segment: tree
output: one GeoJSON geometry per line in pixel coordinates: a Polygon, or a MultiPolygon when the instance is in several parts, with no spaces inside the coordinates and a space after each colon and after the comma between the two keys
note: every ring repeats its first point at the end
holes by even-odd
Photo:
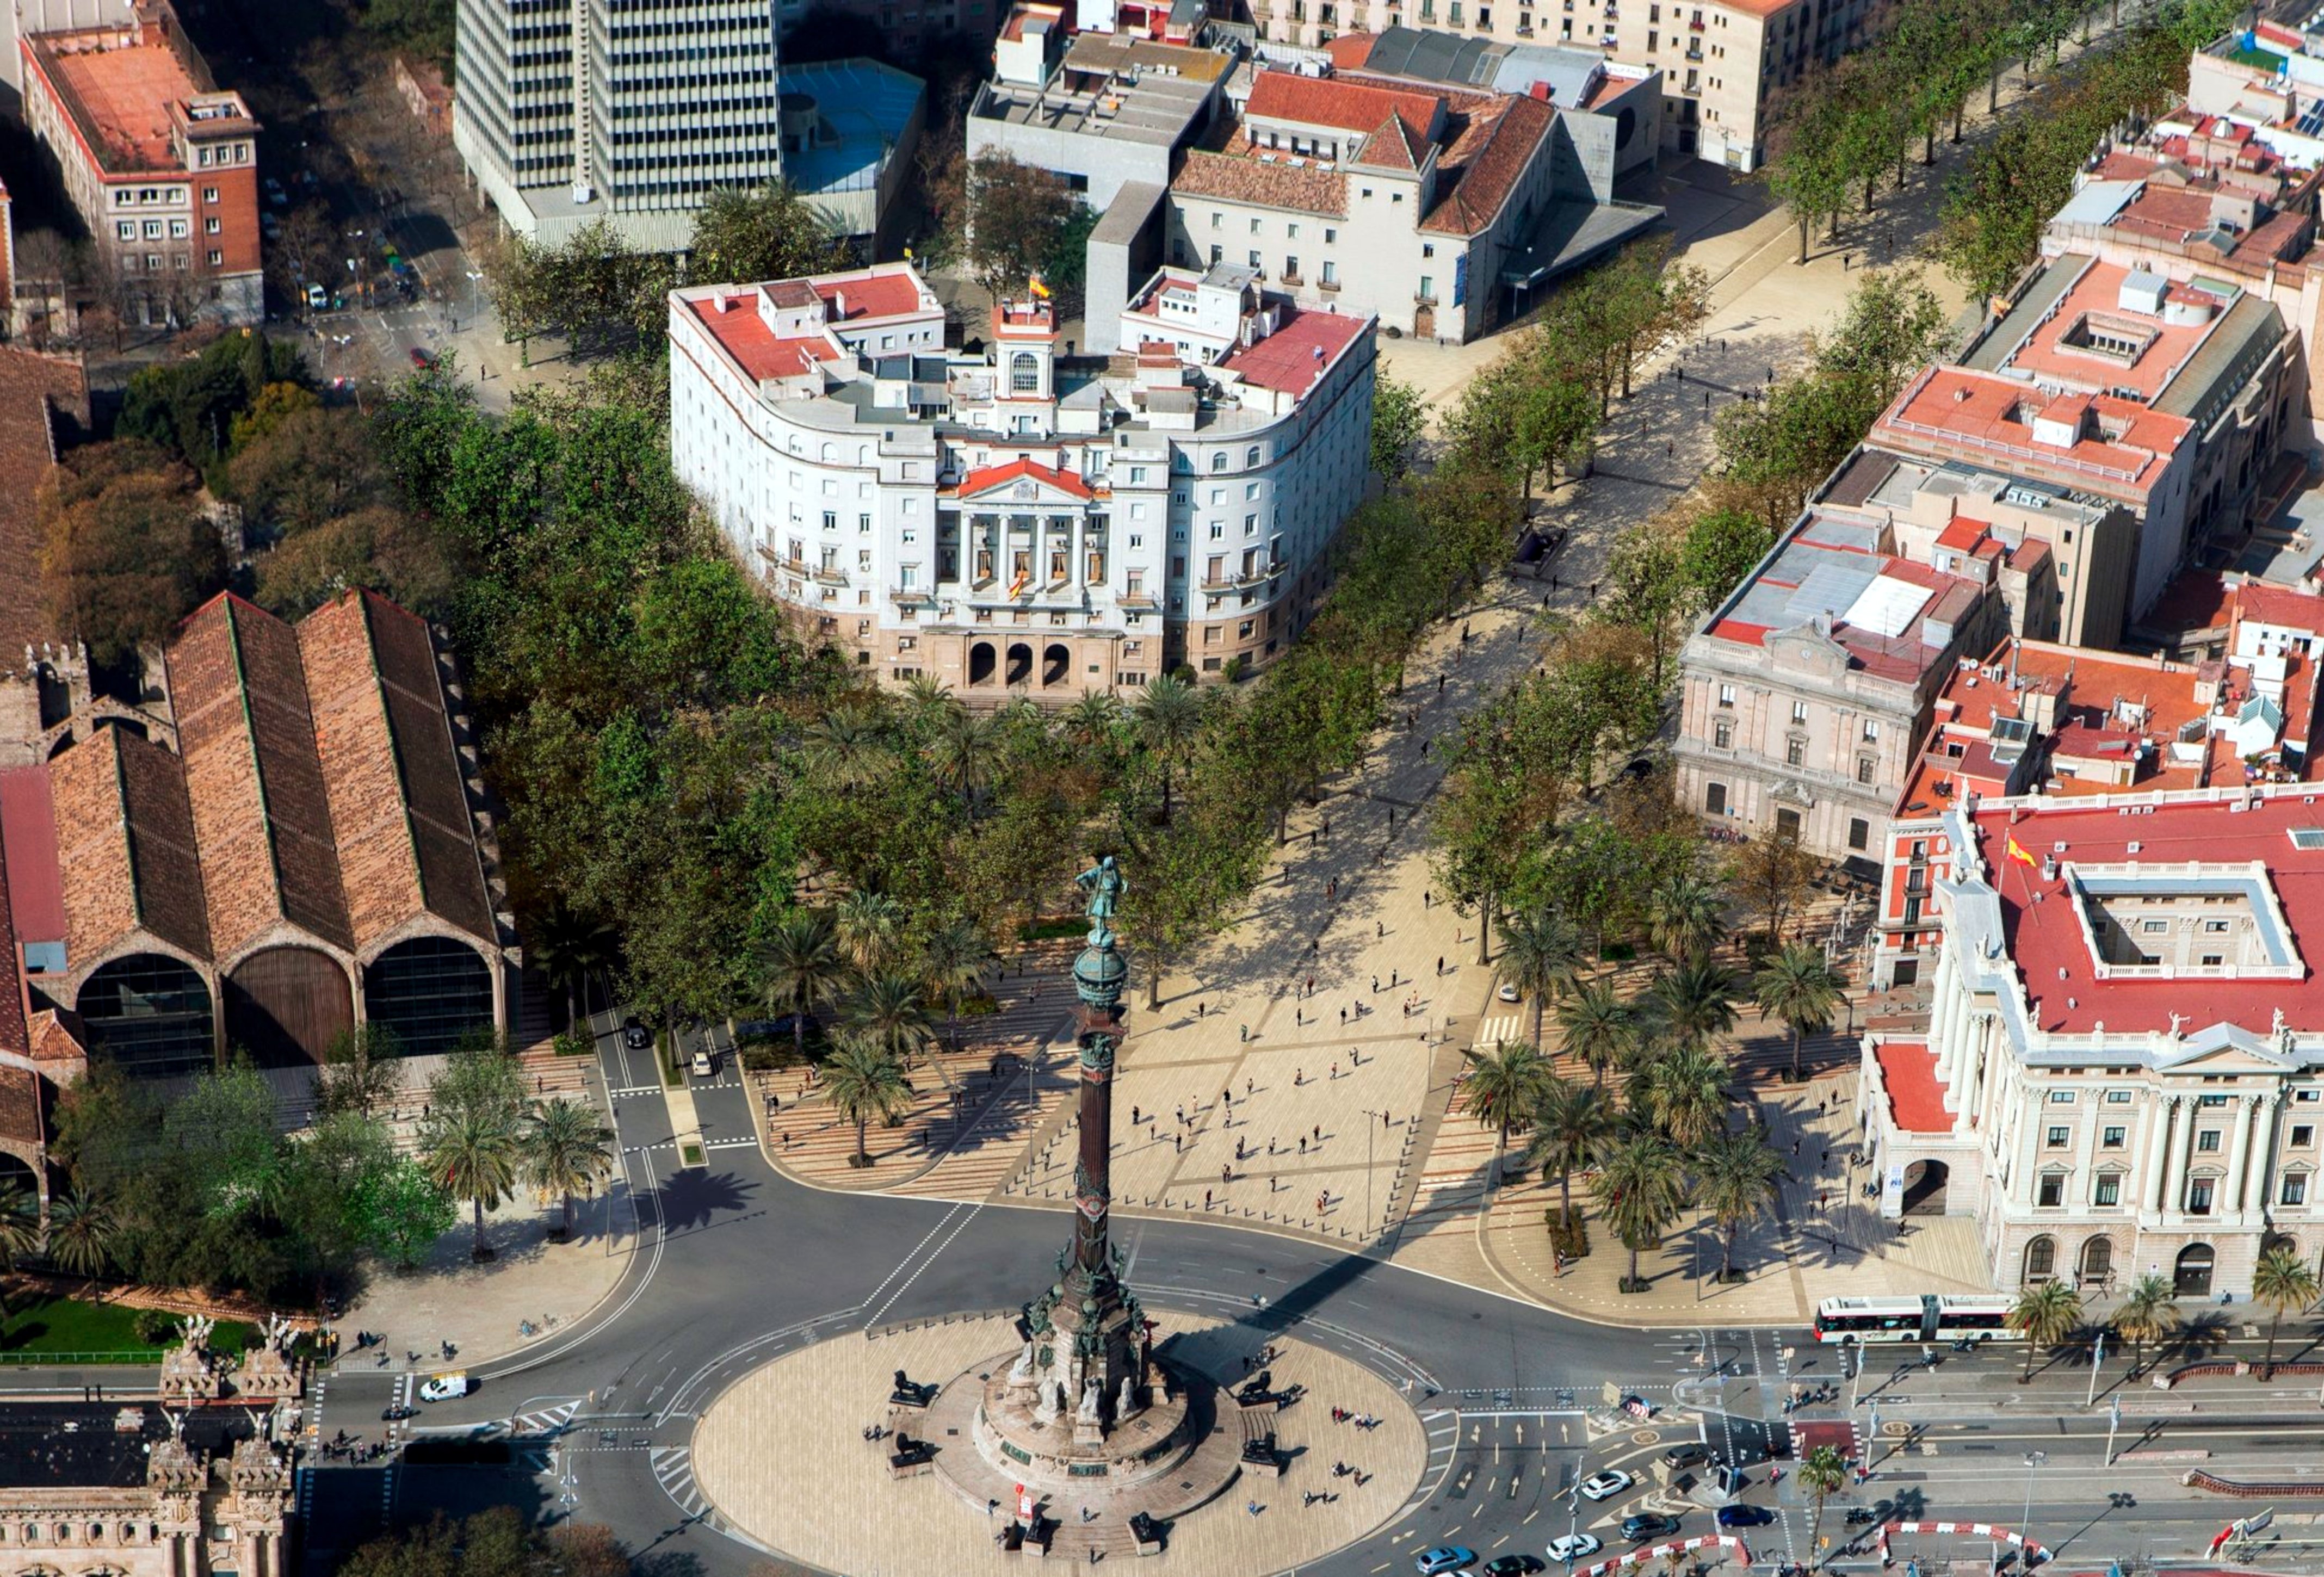
{"type": "Polygon", "coordinates": [[[1533,1044],[1540,1046],[1546,1010],[1551,1000],[1563,997],[1575,987],[1582,963],[1581,939],[1573,926],[1554,909],[1545,909],[1512,919],[1503,929],[1503,953],[1494,968],[1495,982],[1514,987],[1533,1004],[1533,1044]]]}
{"type": "Polygon", "coordinates": [[[159,644],[196,605],[225,584],[227,564],[218,530],[201,512],[192,474],[152,444],[124,440],[72,450],[42,483],[35,503],[43,538],[40,563],[43,602],[53,624],[81,641],[99,666],[116,666],[143,645],[159,644]]]}
{"type": "Polygon", "coordinates": [[[1846,1481],[1847,1465],[1838,1448],[1823,1444],[1809,1452],[1797,1469],[1796,1481],[1812,1496],[1812,1516],[1807,1546],[1811,1553],[1811,1567],[1821,1564],[1821,1521],[1827,1499],[1840,1489],[1846,1481]]]}
{"type": "Polygon", "coordinates": [[[868,975],[879,971],[897,945],[905,912],[894,899],[882,893],[860,889],[846,895],[835,909],[835,936],[843,953],[857,971],[868,975]]]}
{"type": "Polygon", "coordinates": [[[1803,1034],[1827,1031],[1844,998],[1845,982],[1819,947],[1793,942],[1767,959],[1754,979],[1755,1001],[1765,1015],[1783,1020],[1793,1042],[1791,1077],[1796,1084],[1801,1078],[1801,1046],[1803,1034]]]}
{"type": "Polygon", "coordinates": [[[423,1128],[420,1148],[434,1176],[450,1198],[472,1206],[474,1234],[470,1258],[479,1263],[493,1256],[484,1237],[484,1214],[487,1208],[495,1208],[513,1191],[521,1158],[521,1135],[512,1111],[498,1106],[461,1103],[434,1111],[423,1128]]]}
{"type": "Polygon", "coordinates": [[[1607,1069],[1622,1062],[1637,1043],[1637,1024],[1628,1005],[1622,1001],[1610,982],[1591,981],[1582,983],[1568,999],[1558,1004],[1557,1019],[1564,1049],[1580,1057],[1592,1069],[1594,1088],[1602,1092],[1607,1069]]]}
{"type": "Polygon", "coordinates": [[[1410,470],[1413,453],[1425,436],[1430,407],[1416,386],[1384,374],[1376,380],[1372,419],[1370,432],[1370,468],[1391,485],[1402,481],[1410,470]]]}
{"type": "Polygon", "coordinates": [[[44,1255],[67,1273],[90,1278],[100,1277],[110,1267],[120,1233],[120,1223],[110,1204],[77,1185],[60,1198],[51,1197],[43,1242],[44,1255]]]}
{"type": "Polygon", "coordinates": [[[851,1037],[844,1041],[824,1066],[824,1089],[836,1113],[855,1127],[857,1147],[849,1165],[861,1168],[872,1165],[866,1146],[867,1125],[874,1118],[892,1124],[909,1111],[913,1091],[901,1064],[876,1043],[851,1037]]]}
{"type": "Polygon", "coordinates": [[[974,923],[957,919],[932,931],[921,952],[924,987],[945,1003],[947,1019],[947,1039],[954,1052],[961,1049],[960,1009],[964,997],[982,989],[992,949],[974,923]]]}
{"type": "Polygon", "coordinates": [[[2051,1279],[2023,1288],[2006,1317],[2006,1328],[2023,1333],[2027,1343],[2025,1363],[2019,1383],[2030,1383],[2034,1363],[2042,1350],[2061,1342],[2078,1327],[2081,1315],[2080,1295],[2061,1280],[2051,1279]]]}
{"type": "Polygon", "coordinates": [[[452,608],[461,586],[457,567],[427,524],[397,509],[371,504],[285,538],[257,558],[254,598],[272,613],[294,621],[349,588],[372,589],[424,617],[438,616],[452,608]]]}
{"type": "Polygon", "coordinates": [[[851,263],[850,249],[822,214],[806,203],[786,181],[753,189],[718,186],[706,195],[698,208],[688,249],[688,277],[701,281],[751,282],[796,278],[843,269],[851,263]]]}
{"type": "Polygon", "coordinates": [[[1719,1279],[1723,1283],[1734,1280],[1732,1259],[1739,1229],[1776,1204],[1784,1171],[1784,1161],[1768,1144],[1764,1129],[1720,1134],[1702,1148],[1697,1168],[1696,1204],[1709,1212],[1721,1231],[1721,1260],[1719,1279]]]}
{"type": "Polygon", "coordinates": [[[1687,529],[1679,551],[1681,567],[1699,608],[1717,607],[1744,581],[1775,545],[1775,532],[1762,517],[1744,510],[1715,507],[1696,517],[1687,529]]]}
{"type": "Polygon", "coordinates": [[[601,1120],[594,1108],[581,1102],[563,1099],[533,1104],[520,1139],[523,1169],[543,1203],[552,1196],[561,1200],[560,1240],[571,1238],[574,1196],[593,1197],[600,1185],[610,1178],[613,1165],[613,1130],[601,1120]]]}
{"type": "Polygon", "coordinates": [[[1726,931],[1723,896],[1718,887],[1691,871],[1670,878],[1655,887],[1647,901],[1647,930],[1654,946],[1676,966],[1703,957],[1726,931]]]}
{"type": "Polygon", "coordinates": [[[1666,1049],[1646,1066],[1645,1089],[1648,1113],[1675,1146],[1687,1152],[1700,1148],[1725,1130],[1728,1069],[1724,1062],[1699,1046],[1683,1042],[1666,1049]]]}
{"type": "Polygon", "coordinates": [[[1795,834],[1781,831],[1747,842],[1733,865],[1732,884],[1740,896],[1765,918],[1769,945],[1780,945],[1784,922],[1804,899],[1820,862],[1799,844],[1795,834]]]}
{"type": "Polygon", "coordinates": [[[2303,1312],[2317,1302],[2320,1291],[2318,1274],[2295,1247],[2280,1245],[2264,1251],[2255,1265],[2251,1297],[2271,1311],[2268,1342],[2260,1378],[2264,1382],[2273,1377],[2274,1348],[2283,1315],[2303,1312]]]}
{"type": "Polygon", "coordinates": [[[991,152],[970,160],[965,174],[969,231],[961,252],[979,284],[996,300],[1024,288],[1053,255],[1058,235],[1071,221],[1078,200],[1061,177],[1045,169],[1022,164],[1008,152],[991,152]]]}
{"type": "Polygon", "coordinates": [[[1173,769],[1182,761],[1202,729],[1204,706],[1197,688],[1175,676],[1165,674],[1145,687],[1133,708],[1133,720],[1139,735],[1160,766],[1162,788],[1161,818],[1167,824],[1172,817],[1173,769]]]}
{"type": "Polygon", "coordinates": [[[346,1111],[367,1118],[391,1104],[402,1084],[401,1038],[386,1025],[374,1022],[349,1028],[334,1038],[313,1080],[317,1111],[325,1117],[346,1111]]]}
{"type": "Polygon", "coordinates": [[[2138,1372],[2144,1344],[2163,1340],[2179,1328],[2181,1317],[2172,1280],[2158,1273],[2149,1273],[2137,1277],[2126,1288],[2124,1301],[2114,1313],[2111,1323],[2117,1334],[2133,1343],[2132,1376],[2138,1372]]]}
{"type": "Polygon", "coordinates": [[[401,1156],[381,1172],[366,1178],[355,1203],[367,1244],[395,1270],[409,1271],[423,1263],[435,1242],[456,1225],[458,1206],[421,1160],[401,1156]]]}
{"type": "Polygon", "coordinates": [[[224,463],[221,492],[245,510],[246,527],[263,538],[310,530],[382,499],[383,481],[374,448],[369,420],[351,407],[321,407],[309,392],[296,384],[269,384],[250,410],[234,419],[231,457],[224,463]]]}
{"type": "Polygon", "coordinates": [[[937,783],[958,798],[963,807],[973,816],[991,785],[1001,759],[1001,742],[992,715],[973,712],[956,703],[936,719],[926,752],[928,766],[937,783]]]}
{"type": "Polygon", "coordinates": [[[1660,1243],[1662,1233],[1683,1208],[1684,1194],[1683,1169],[1679,1153],[1665,1138],[1649,1130],[1631,1129],[1605,1148],[1591,1183],[1592,1193],[1607,1220],[1629,1255],[1628,1270],[1620,1289],[1627,1292],[1644,1290],[1646,1285],[1638,1276],[1638,1254],[1660,1243]]]}
{"type": "Polygon", "coordinates": [[[1725,966],[1706,959],[1690,961],[1656,974],[1645,993],[1646,1009],[1659,1027],[1678,1044],[1700,1047],[1731,1031],[1737,1018],[1734,1003],[1737,983],[1734,974],[1725,966]]]}
{"type": "Polygon", "coordinates": [[[1530,1113],[1531,1136],[1523,1163],[1526,1168],[1537,1165],[1556,1171],[1561,1190],[1560,1222],[1569,1225],[1573,1222],[1571,1199],[1571,1176],[1576,1168],[1587,1165],[1613,1130],[1612,1115],[1600,1090],[1575,1084],[1554,1075],[1545,1078],[1536,1092],[1530,1113]]]}
{"type": "Polygon", "coordinates": [[[1467,1111],[1480,1123],[1496,1129],[1498,1147],[1506,1148],[1511,1129],[1531,1112],[1554,1075],[1547,1061],[1532,1043],[1502,1041],[1488,1052],[1472,1047],[1463,1054],[1467,1066],[1462,1080],[1467,1111]]]}
{"type": "Polygon", "coordinates": [[[881,973],[865,978],[843,1003],[842,1019],[854,1039],[876,1047],[903,1067],[909,1068],[934,1038],[920,983],[908,975],[881,973]]]}

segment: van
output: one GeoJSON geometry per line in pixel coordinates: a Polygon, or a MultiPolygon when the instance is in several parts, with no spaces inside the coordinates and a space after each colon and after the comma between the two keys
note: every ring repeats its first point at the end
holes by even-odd
{"type": "Polygon", "coordinates": [[[433,1376],[420,1384],[418,1394],[421,1401],[431,1403],[467,1396],[472,1388],[471,1382],[465,1371],[433,1376]]]}

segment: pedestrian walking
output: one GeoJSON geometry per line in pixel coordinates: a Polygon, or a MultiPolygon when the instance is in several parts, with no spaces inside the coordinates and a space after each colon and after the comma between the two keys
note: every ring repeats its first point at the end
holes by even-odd
{"type": "Polygon", "coordinates": [[[1246,1085],[1246,1093],[1248,1097],[1255,1094],[1255,1080],[1247,1077],[1246,1085]]]}
{"type": "Polygon", "coordinates": [[[1376,921],[1376,939],[1384,939],[1384,921],[1376,921]]]}
{"type": "Polygon", "coordinates": [[[1347,1011],[1343,1007],[1340,1011],[1340,1027],[1344,1029],[1347,1019],[1347,1011]]]}
{"type": "Polygon", "coordinates": [[[1299,1137],[1298,1147],[1298,1153],[1304,1157],[1307,1150],[1307,1137],[1303,1135],[1299,1137]]]}
{"type": "Polygon", "coordinates": [[[1212,1208],[1213,1197],[1212,1189],[1206,1188],[1204,1192],[1204,1207],[1206,1212],[1212,1208]]]}
{"type": "Polygon", "coordinates": [[[1436,962],[1435,972],[1436,975],[1441,978],[1444,969],[1444,959],[1441,954],[1436,962]]]}
{"type": "Polygon", "coordinates": [[[1239,1026],[1240,1039],[1240,1043],[1247,1044],[1250,1038],[1248,1024],[1242,1024],[1239,1026]]]}
{"type": "Polygon", "coordinates": [[[1377,994],[1379,989],[1379,983],[1377,974],[1375,973],[1370,976],[1370,990],[1372,994],[1377,994]]]}

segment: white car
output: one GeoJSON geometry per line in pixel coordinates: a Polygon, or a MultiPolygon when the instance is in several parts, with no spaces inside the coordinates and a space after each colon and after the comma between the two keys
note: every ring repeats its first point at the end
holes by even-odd
{"type": "Polygon", "coordinates": [[[1547,1547],[1546,1554],[1551,1561],[1570,1563],[1597,1554],[1601,1547],[1600,1540],[1593,1535],[1583,1531],[1553,1538],[1547,1547]]]}
{"type": "Polygon", "coordinates": [[[711,1053],[706,1049],[696,1048],[691,1056],[691,1070],[696,1078],[707,1078],[712,1076],[715,1071],[715,1063],[711,1053]]]}
{"type": "Polygon", "coordinates": [[[1521,1001],[1521,992],[1515,985],[1504,983],[1498,988],[1497,996],[1501,1002],[1514,1003],[1521,1001]]]}
{"type": "Polygon", "coordinates": [[[1581,1484],[1580,1492],[1582,1497],[1594,1502],[1604,1501],[1628,1489],[1635,1480],[1628,1472],[1619,1470],[1607,1470],[1592,1475],[1581,1484]]]}
{"type": "Polygon", "coordinates": [[[472,1389],[469,1379],[464,1372],[433,1376],[420,1384],[418,1393],[420,1400],[429,1404],[466,1396],[472,1389]]]}

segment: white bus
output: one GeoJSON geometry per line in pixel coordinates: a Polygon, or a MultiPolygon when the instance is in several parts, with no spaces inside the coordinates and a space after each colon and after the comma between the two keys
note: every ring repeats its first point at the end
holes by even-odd
{"type": "Polygon", "coordinates": [[[2020,1339],[2021,1333],[2009,1328],[2006,1320],[2016,1299],[2007,1295],[1926,1295],[1879,1298],[1831,1297],[1821,1301],[1813,1326],[1819,1342],[1921,1342],[2020,1339]]]}

